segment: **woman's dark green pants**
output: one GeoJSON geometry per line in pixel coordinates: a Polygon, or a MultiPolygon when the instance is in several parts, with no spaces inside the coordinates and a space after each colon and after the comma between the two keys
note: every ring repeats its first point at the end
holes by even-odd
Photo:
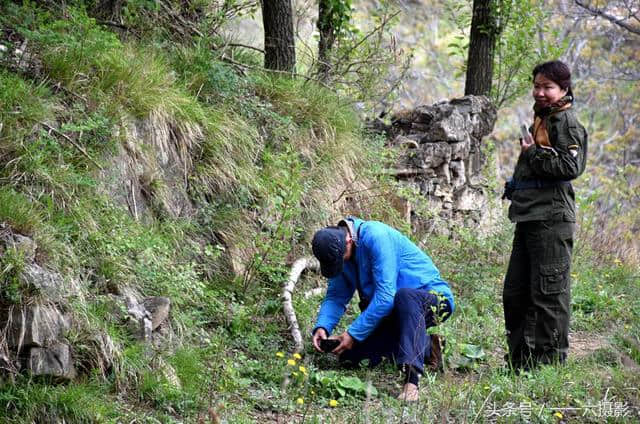
{"type": "Polygon", "coordinates": [[[566,361],[567,356],[570,313],[570,268],[575,224],[571,222],[557,221],[530,221],[516,224],[513,246],[503,289],[503,301],[508,350],[507,359],[512,368],[529,368],[538,364],[546,364],[566,361]]]}

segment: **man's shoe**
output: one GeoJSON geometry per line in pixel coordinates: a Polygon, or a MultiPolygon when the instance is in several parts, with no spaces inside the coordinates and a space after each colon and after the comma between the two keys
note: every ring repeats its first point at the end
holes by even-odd
{"type": "Polygon", "coordinates": [[[445,345],[445,341],[440,339],[439,335],[435,334],[430,335],[431,341],[431,354],[427,362],[427,366],[431,371],[438,372],[444,372],[444,366],[442,356],[442,351],[445,345]]]}
{"type": "Polygon", "coordinates": [[[406,383],[403,388],[402,392],[400,394],[396,399],[407,402],[415,402],[419,400],[419,391],[418,387],[414,384],[410,383],[406,383]]]}

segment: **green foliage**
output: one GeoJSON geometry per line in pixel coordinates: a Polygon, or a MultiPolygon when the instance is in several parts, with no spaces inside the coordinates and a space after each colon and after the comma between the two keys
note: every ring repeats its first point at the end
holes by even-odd
{"type": "Polygon", "coordinates": [[[381,106],[385,107],[393,100],[397,89],[403,82],[409,69],[412,58],[412,53],[401,49],[396,45],[392,32],[398,21],[399,12],[389,3],[385,1],[378,4],[376,8],[368,13],[367,20],[359,26],[349,25],[347,21],[341,25],[335,45],[331,51],[329,60],[331,67],[332,85],[337,87],[342,94],[356,102],[363,111],[372,111],[381,106]]]}
{"type": "Polygon", "coordinates": [[[309,82],[265,74],[259,74],[254,78],[257,94],[269,100],[279,115],[289,118],[298,125],[304,128],[311,127],[319,131],[333,130],[337,136],[347,136],[354,135],[361,125],[350,104],[344,102],[342,98],[335,93],[319,85],[309,82]]]}
{"type": "Polygon", "coordinates": [[[181,231],[180,222],[165,222],[157,226],[142,226],[129,215],[115,208],[107,202],[93,201],[80,206],[72,212],[77,218],[76,227],[68,229],[76,240],[80,252],[91,252],[90,256],[83,258],[92,266],[103,285],[103,290],[110,291],[114,285],[120,287],[129,285],[138,288],[148,295],[162,295],[170,297],[180,307],[183,302],[190,302],[203,297],[204,283],[198,278],[196,265],[189,258],[188,246],[178,244],[184,235],[181,231]]]}
{"type": "MultiPolygon", "coordinates": [[[[425,374],[422,382],[430,397],[416,409],[395,401],[401,377],[390,363],[377,369],[335,370],[335,357],[308,352],[289,366],[287,354],[275,361],[273,352],[291,348],[279,293],[291,259],[308,254],[308,241],[314,229],[346,211],[368,218],[378,218],[410,231],[388,203],[399,189],[383,171],[395,156],[383,148],[384,139],[364,133],[347,91],[360,100],[372,99],[389,88],[380,83],[396,56],[377,57],[387,38],[389,21],[378,31],[364,33],[344,21],[343,40],[334,53],[345,58],[339,93],[310,81],[256,73],[246,76],[223,61],[214,38],[191,39],[189,25],[203,32],[211,13],[240,5],[236,2],[207,3],[200,20],[193,17],[206,2],[165,2],[173,11],[151,21],[159,2],[125,1],[121,21],[130,28],[116,34],[90,17],[100,2],[82,3],[9,3],[0,18],[4,28],[28,39],[29,50],[42,62],[42,73],[18,75],[3,62],[0,72],[0,179],[8,184],[0,188],[0,221],[17,231],[37,238],[55,240],[45,264],[82,280],[81,294],[64,306],[74,314],[74,328],[67,333],[81,376],[74,384],[56,386],[19,378],[0,389],[0,422],[60,422],[197,422],[210,406],[229,422],[263,421],[277,415],[279,420],[365,422],[450,420],[464,422],[481,421],[491,403],[530,402],[539,422],[554,422],[552,405],[578,407],[596,404],[607,394],[626,401],[639,377],[619,364],[618,351],[638,360],[638,270],[620,254],[596,255],[585,242],[578,241],[574,268],[572,329],[605,344],[600,350],[580,356],[571,352],[567,367],[546,367],[517,377],[501,370],[505,347],[500,298],[513,228],[509,226],[484,239],[465,229],[446,237],[425,236],[423,245],[454,289],[458,308],[453,316],[434,330],[446,338],[446,375],[425,374]],[[198,127],[187,150],[194,163],[186,172],[190,195],[196,203],[197,219],[133,219],[125,208],[104,196],[98,169],[69,139],[81,146],[99,164],[112,157],[123,133],[121,123],[131,117],[162,119],[172,131],[198,127]],[[127,285],[146,295],[167,295],[173,301],[168,336],[155,346],[136,343],[120,318],[125,306],[113,295],[127,285]],[[247,272],[235,280],[231,260],[241,261],[247,272]],[[453,371],[460,359],[466,374],[453,371]]],[[[3,301],[32,301],[33,293],[16,283],[25,258],[15,249],[5,249],[0,260],[3,301]]],[[[320,297],[293,296],[303,334],[307,336],[314,321],[320,297]]],[[[306,274],[295,288],[298,295],[323,283],[319,278],[306,274]]],[[[510,22],[527,34],[538,8],[510,22]]],[[[617,178],[608,185],[633,200],[633,185],[617,178]]],[[[504,49],[517,58],[527,44],[511,42],[507,26],[504,49]]],[[[528,79],[530,66],[511,58],[501,61],[519,67],[528,79]]],[[[155,153],[154,145],[140,145],[135,150],[151,159],[155,153]]],[[[594,232],[601,224],[586,217],[581,228],[594,232]]],[[[374,25],[381,25],[392,13],[387,10],[376,16],[374,25]]],[[[596,208],[601,192],[579,209],[596,208]]],[[[234,59],[244,63],[259,63],[254,54],[234,59]]],[[[353,302],[343,324],[358,314],[353,302]]],[[[158,177],[157,187],[173,188],[158,177]]],[[[632,180],[631,170],[625,168],[624,177],[632,180]]],[[[598,131],[605,116],[597,115],[598,131]]]]}
{"type": "MultiPolygon", "coordinates": [[[[579,211],[579,235],[582,240],[577,249],[588,249],[601,252],[597,260],[603,264],[616,260],[631,264],[640,264],[640,245],[630,228],[635,228],[640,218],[634,206],[638,200],[638,186],[640,179],[640,173],[636,167],[628,165],[624,167],[618,167],[608,171],[606,164],[598,163],[595,159],[591,161],[587,172],[598,180],[598,186],[591,188],[584,187],[584,182],[581,189],[588,192],[577,200],[579,211]]],[[[595,137],[600,136],[596,132],[595,137]]]]}
{"type": "Polygon", "coordinates": [[[0,303],[5,304],[12,304],[17,305],[22,303],[28,298],[29,292],[23,285],[21,275],[24,269],[24,253],[15,248],[5,248],[0,257],[0,303]]]}
{"type": "Polygon", "coordinates": [[[211,44],[200,39],[194,46],[176,46],[175,50],[170,56],[172,67],[177,73],[190,93],[194,94],[199,100],[208,104],[218,104],[241,93],[237,92],[242,89],[242,81],[230,66],[220,61],[211,44]]]}
{"type": "Polygon", "coordinates": [[[494,62],[494,74],[491,95],[491,99],[498,108],[506,106],[525,93],[530,89],[532,78],[531,73],[535,65],[561,56],[567,48],[567,43],[557,43],[553,40],[558,39],[558,31],[551,28],[548,22],[551,14],[547,7],[537,2],[529,0],[502,0],[497,2],[497,12],[502,29],[496,43],[494,62]],[[539,38],[540,33],[545,33],[544,39],[539,38]]]}
{"type": "MultiPolygon", "coordinates": [[[[496,35],[496,43],[494,48],[492,88],[490,97],[495,105],[499,108],[506,106],[529,90],[531,83],[531,72],[534,66],[540,63],[560,56],[567,48],[566,44],[559,44],[553,41],[557,36],[557,32],[551,28],[548,22],[551,14],[547,6],[528,0],[496,0],[491,2],[492,14],[497,26],[493,30],[496,35]],[[538,35],[543,32],[549,35],[542,41],[538,35]]],[[[453,0],[447,2],[447,11],[450,19],[454,22],[460,33],[454,36],[448,47],[450,55],[457,56],[464,60],[457,75],[461,77],[466,71],[469,44],[468,35],[471,23],[473,2],[453,0]]]]}
{"type": "Polygon", "coordinates": [[[104,386],[95,382],[79,383],[67,385],[52,385],[47,382],[37,382],[21,378],[13,383],[4,383],[0,395],[0,420],[9,423],[23,423],[61,421],[80,423],[90,423],[111,421],[123,415],[118,409],[116,403],[105,397],[107,394],[104,386]]]}
{"type": "Polygon", "coordinates": [[[107,3],[98,1],[82,2],[91,4],[90,10],[92,15],[110,19],[122,23],[121,29],[128,36],[151,42],[168,43],[186,43],[213,34],[218,34],[223,26],[232,19],[246,15],[254,15],[258,8],[258,4],[254,1],[244,0],[188,0],[184,1],[176,0],[166,0],[161,3],[151,0],[129,0],[122,3],[107,3]]]}
{"type": "Polygon", "coordinates": [[[319,371],[312,374],[311,380],[315,384],[311,387],[315,387],[318,393],[328,398],[336,399],[346,397],[347,395],[358,396],[377,396],[377,390],[370,382],[366,383],[356,376],[341,375],[334,371],[319,371]]]}
{"type": "Polygon", "coordinates": [[[91,99],[115,114],[122,110],[141,118],[153,110],[158,110],[188,121],[203,119],[203,111],[193,99],[177,83],[168,67],[167,60],[153,48],[137,46],[130,43],[124,44],[111,32],[98,25],[94,19],[88,16],[84,8],[69,6],[64,9],[65,19],[52,19],[47,9],[21,8],[11,5],[3,23],[22,33],[26,38],[34,43],[43,63],[44,71],[55,81],[60,83],[71,93],[88,93],[91,99]]]}
{"type": "Polygon", "coordinates": [[[268,148],[263,155],[263,180],[260,185],[265,189],[263,198],[260,202],[263,208],[271,218],[262,225],[252,246],[255,252],[245,271],[243,286],[245,293],[257,272],[265,280],[260,286],[283,283],[288,269],[284,264],[287,255],[291,247],[299,238],[302,229],[296,227],[302,213],[300,202],[306,190],[302,172],[302,163],[299,159],[299,153],[290,147],[283,152],[270,152],[268,148]]]}
{"type": "Polygon", "coordinates": [[[486,354],[481,346],[465,343],[457,344],[457,352],[450,356],[450,364],[452,368],[463,370],[476,369],[478,368],[478,362],[485,358],[486,354]]]}
{"type": "Polygon", "coordinates": [[[324,28],[330,28],[332,32],[331,36],[338,39],[343,33],[354,32],[357,30],[353,27],[348,25],[352,14],[352,0],[324,0],[325,10],[325,15],[320,17],[320,24],[324,30],[324,28]]]}
{"type": "Polygon", "coordinates": [[[25,136],[31,133],[32,129],[38,122],[49,119],[52,114],[53,105],[50,92],[44,84],[37,84],[25,80],[17,75],[0,68],[0,158],[4,158],[6,154],[11,152],[15,144],[20,143],[25,136]]]}
{"type": "Polygon", "coordinates": [[[0,223],[7,225],[12,229],[17,232],[24,235],[32,235],[43,226],[43,217],[41,212],[37,206],[23,194],[17,192],[9,186],[0,187],[0,223]]]}

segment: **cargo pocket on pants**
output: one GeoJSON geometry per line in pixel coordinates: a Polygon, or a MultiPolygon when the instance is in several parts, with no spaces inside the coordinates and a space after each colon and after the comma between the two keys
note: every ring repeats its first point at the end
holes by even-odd
{"type": "Polygon", "coordinates": [[[567,289],[569,278],[569,271],[570,261],[568,258],[551,264],[540,265],[541,287],[542,293],[547,295],[564,293],[567,289]]]}

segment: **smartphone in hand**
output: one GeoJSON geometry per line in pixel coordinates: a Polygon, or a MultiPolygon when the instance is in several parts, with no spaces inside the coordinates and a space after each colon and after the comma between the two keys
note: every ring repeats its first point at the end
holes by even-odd
{"type": "Polygon", "coordinates": [[[521,127],[520,127],[522,140],[527,140],[531,135],[529,132],[527,127],[525,126],[527,125],[522,124],[521,127]]]}
{"type": "Polygon", "coordinates": [[[319,344],[322,351],[326,353],[332,352],[340,343],[340,341],[336,339],[321,339],[319,344]]]}

